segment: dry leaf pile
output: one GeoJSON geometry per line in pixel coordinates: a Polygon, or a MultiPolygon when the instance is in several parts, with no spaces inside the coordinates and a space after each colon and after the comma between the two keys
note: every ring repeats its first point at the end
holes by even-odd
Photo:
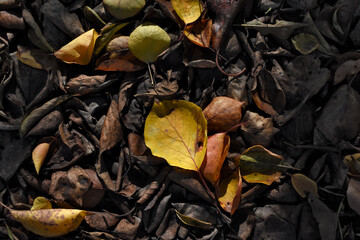
{"type": "Polygon", "coordinates": [[[360,0],[240,0],[236,1],[214,0],[73,0],[5,0],[0,3],[0,239],[11,239],[194,239],[356,239],[360,235],[360,0]]]}

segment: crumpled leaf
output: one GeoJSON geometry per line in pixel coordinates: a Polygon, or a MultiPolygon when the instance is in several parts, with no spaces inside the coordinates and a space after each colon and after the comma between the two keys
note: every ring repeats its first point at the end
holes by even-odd
{"type": "Polygon", "coordinates": [[[226,211],[232,214],[234,214],[239,205],[241,200],[242,186],[242,181],[239,169],[236,169],[236,171],[231,173],[231,175],[222,180],[216,188],[218,200],[222,208],[226,211]]]}
{"type": "Polygon", "coordinates": [[[360,153],[356,153],[354,154],[345,156],[343,161],[349,169],[348,173],[350,176],[359,177],[360,177],[360,153]]]}
{"type": "Polygon", "coordinates": [[[199,0],[171,0],[171,3],[175,11],[179,17],[183,20],[186,25],[195,21],[200,17],[202,10],[202,6],[199,0]]]}
{"type": "Polygon", "coordinates": [[[306,33],[301,33],[292,38],[292,43],[296,49],[298,51],[302,54],[309,54],[317,49],[319,45],[317,39],[314,35],[306,33]]]}
{"type": "Polygon", "coordinates": [[[198,171],[204,159],[207,146],[207,122],[202,113],[202,109],[190,102],[179,100],[168,100],[170,101],[155,102],[146,120],[144,134],[146,144],[151,150],[153,155],[164,158],[170,165],[185,169],[198,171]]]}
{"type": "Polygon", "coordinates": [[[156,25],[151,23],[143,23],[138,27],[130,34],[129,41],[129,46],[130,50],[137,58],[146,63],[154,62],[160,53],[161,53],[165,50],[170,47],[171,40],[167,33],[163,29],[156,25]]]}
{"type": "Polygon", "coordinates": [[[212,34],[212,19],[203,19],[205,20],[198,21],[193,24],[189,25],[185,27],[183,32],[186,37],[192,42],[197,45],[203,47],[210,47],[210,45],[212,34]]]}
{"type": "Polygon", "coordinates": [[[47,155],[50,147],[50,143],[45,142],[40,144],[33,150],[32,154],[32,158],[37,174],[39,174],[40,170],[41,167],[46,158],[47,155]]]}
{"type": "Polygon", "coordinates": [[[87,211],[75,209],[41,209],[39,210],[10,210],[11,213],[15,220],[19,222],[28,230],[34,233],[43,237],[57,237],[62,236],[72,231],[76,230],[81,223],[85,216],[89,214],[87,211]]]}
{"type": "Polygon", "coordinates": [[[56,52],[54,54],[57,58],[67,63],[74,63],[82,65],[86,65],[89,64],[90,60],[91,60],[95,44],[95,42],[98,36],[98,33],[94,30],[96,29],[92,29],[88,31],[79,36],[66,45],[64,46],[56,52]]]}
{"type": "Polygon", "coordinates": [[[43,197],[36,197],[33,203],[33,205],[31,209],[29,210],[33,210],[48,209],[52,209],[52,205],[50,201],[47,198],[43,197]]]}
{"type": "Polygon", "coordinates": [[[268,185],[272,184],[275,180],[279,179],[283,170],[287,168],[287,167],[281,164],[284,160],[282,156],[274,153],[259,145],[256,145],[249,148],[243,152],[240,156],[236,158],[236,162],[240,167],[241,175],[247,182],[252,183],[262,183],[268,185]]]}
{"type": "Polygon", "coordinates": [[[144,0],[103,0],[103,3],[106,8],[110,13],[112,16],[120,20],[133,16],[140,12],[145,5],[146,1],[144,0]]]}
{"type": "Polygon", "coordinates": [[[291,22],[282,20],[276,21],[276,23],[274,24],[265,24],[256,19],[241,25],[243,27],[254,29],[258,31],[263,35],[272,35],[279,38],[284,39],[288,39],[294,30],[300,28],[308,26],[308,24],[306,23],[291,22]]]}
{"type": "Polygon", "coordinates": [[[212,224],[208,222],[202,221],[195,218],[190,217],[180,213],[179,211],[175,209],[175,212],[177,216],[180,220],[182,222],[186,225],[194,227],[197,227],[203,229],[210,229],[212,226],[212,224]]]}
{"type": "Polygon", "coordinates": [[[300,173],[296,173],[291,176],[291,181],[294,188],[299,195],[304,198],[310,193],[312,193],[314,196],[319,197],[318,192],[317,184],[311,179],[304,175],[300,173]]]}
{"type": "Polygon", "coordinates": [[[230,137],[225,133],[218,133],[213,135],[208,138],[207,148],[205,158],[201,166],[200,170],[204,177],[214,185],[219,180],[220,174],[221,169],[227,155],[229,149],[230,143],[230,137]]]}

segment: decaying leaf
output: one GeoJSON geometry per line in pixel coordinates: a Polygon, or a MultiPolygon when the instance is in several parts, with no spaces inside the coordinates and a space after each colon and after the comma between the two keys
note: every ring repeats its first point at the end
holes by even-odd
{"type": "Polygon", "coordinates": [[[281,156],[274,153],[259,145],[256,145],[251,147],[246,150],[238,157],[236,159],[237,164],[239,164],[242,177],[249,183],[262,183],[268,185],[272,184],[276,180],[280,178],[282,171],[287,168],[281,164],[285,160],[281,156]]]}
{"type": "Polygon", "coordinates": [[[360,153],[356,153],[354,154],[345,156],[343,160],[347,167],[348,165],[349,170],[348,174],[355,177],[360,177],[360,153]]]}
{"type": "Polygon", "coordinates": [[[216,187],[218,200],[222,208],[226,211],[232,214],[234,214],[239,205],[241,200],[242,186],[242,181],[239,169],[238,169],[234,172],[233,172],[227,177],[221,181],[220,182],[218,186],[216,187]]]}
{"type": "Polygon", "coordinates": [[[196,21],[194,24],[188,25],[185,27],[183,32],[186,37],[192,42],[197,45],[203,47],[210,47],[210,45],[212,34],[212,19],[205,19],[200,21],[196,21]]]}
{"type": "Polygon", "coordinates": [[[155,102],[146,120],[144,134],[146,144],[151,150],[154,156],[165,158],[170,165],[185,169],[198,171],[204,159],[207,146],[207,122],[200,108],[193,103],[181,100],[155,102]]]}
{"type": "Polygon", "coordinates": [[[215,97],[212,101],[203,111],[204,115],[208,122],[208,130],[218,132],[225,132],[229,130],[237,125],[241,122],[242,116],[243,107],[244,103],[228,97],[215,97]]]}
{"type": "Polygon", "coordinates": [[[360,72],[360,59],[358,60],[349,60],[345,62],[338,67],[335,72],[333,85],[339,84],[340,83],[348,78],[352,79],[354,76],[360,72]]]}
{"type": "Polygon", "coordinates": [[[134,16],[135,15],[140,12],[145,5],[146,1],[144,0],[120,0],[122,1],[116,0],[103,0],[103,3],[112,16],[120,20],[123,19],[134,16]]]}
{"type": "Polygon", "coordinates": [[[319,45],[317,40],[316,37],[311,34],[304,33],[300,33],[292,38],[292,42],[295,48],[302,54],[309,54],[317,49],[319,45]]]}
{"type": "Polygon", "coordinates": [[[32,154],[32,158],[37,174],[39,174],[40,170],[41,167],[44,161],[45,160],[48,153],[50,147],[50,143],[45,143],[47,142],[39,144],[33,151],[32,154]]]}
{"type": "Polygon", "coordinates": [[[48,70],[53,66],[53,56],[42,50],[38,49],[27,49],[19,46],[18,49],[17,54],[18,60],[27,65],[37,69],[48,70]]]}
{"type": "Polygon", "coordinates": [[[359,189],[360,184],[360,180],[356,178],[351,178],[348,186],[347,193],[347,200],[350,207],[352,209],[358,214],[360,214],[360,187],[359,189]]]}
{"type": "Polygon", "coordinates": [[[171,5],[172,3],[173,8],[179,17],[187,24],[191,23],[197,20],[200,16],[202,11],[202,7],[200,1],[198,0],[171,0],[171,5]]]}
{"type": "Polygon", "coordinates": [[[52,209],[52,205],[50,201],[47,198],[43,197],[36,197],[33,203],[33,205],[31,209],[29,210],[33,210],[48,209],[52,209]]]}
{"type": "Polygon", "coordinates": [[[86,65],[89,64],[90,60],[91,60],[95,44],[95,42],[98,36],[98,33],[94,30],[96,29],[92,29],[88,31],[79,36],[66,45],[64,46],[56,52],[54,54],[57,58],[67,63],[74,63],[82,65],[86,65]]]}
{"type": "Polygon", "coordinates": [[[205,158],[201,166],[200,170],[204,177],[214,185],[219,180],[220,174],[221,169],[227,155],[229,149],[230,143],[230,137],[225,133],[218,133],[213,135],[208,138],[207,148],[205,158]]]}
{"type": "Polygon", "coordinates": [[[189,226],[196,227],[204,229],[209,229],[213,226],[211,225],[213,224],[199,220],[185,215],[180,213],[180,212],[175,209],[176,214],[180,221],[189,226]]]}
{"type": "Polygon", "coordinates": [[[291,181],[294,188],[300,196],[304,198],[310,193],[312,193],[314,196],[319,197],[318,192],[317,186],[316,182],[315,182],[306,176],[300,173],[292,174],[291,181]]]}
{"type": "Polygon", "coordinates": [[[155,61],[159,54],[165,50],[170,47],[171,40],[167,33],[163,29],[156,25],[151,23],[144,23],[138,27],[130,34],[129,41],[129,46],[130,50],[137,58],[146,63],[150,63],[155,61]]]}

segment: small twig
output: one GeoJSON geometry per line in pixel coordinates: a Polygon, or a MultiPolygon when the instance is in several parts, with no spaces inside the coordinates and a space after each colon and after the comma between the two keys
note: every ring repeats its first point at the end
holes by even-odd
{"type": "Polygon", "coordinates": [[[151,64],[147,63],[149,73],[151,81],[151,85],[154,86],[154,80],[150,66],[150,65],[151,64]]]}
{"type": "Polygon", "coordinates": [[[243,73],[245,72],[246,68],[243,68],[239,73],[233,74],[226,73],[221,67],[219,64],[219,49],[216,53],[216,59],[215,57],[216,62],[216,66],[217,66],[220,72],[227,76],[235,77],[239,76],[243,73]]]}

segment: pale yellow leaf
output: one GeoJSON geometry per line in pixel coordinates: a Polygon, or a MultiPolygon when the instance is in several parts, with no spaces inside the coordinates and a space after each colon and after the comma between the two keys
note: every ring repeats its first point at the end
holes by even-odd
{"type": "Polygon", "coordinates": [[[51,203],[47,198],[43,197],[36,197],[33,203],[33,205],[31,209],[32,210],[46,209],[50,209],[52,208],[52,204],[51,203]]]}
{"type": "Polygon", "coordinates": [[[202,11],[202,7],[200,1],[198,0],[171,0],[171,3],[175,11],[180,18],[187,24],[191,23],[197,20],[200,16],[202,11]]]}

